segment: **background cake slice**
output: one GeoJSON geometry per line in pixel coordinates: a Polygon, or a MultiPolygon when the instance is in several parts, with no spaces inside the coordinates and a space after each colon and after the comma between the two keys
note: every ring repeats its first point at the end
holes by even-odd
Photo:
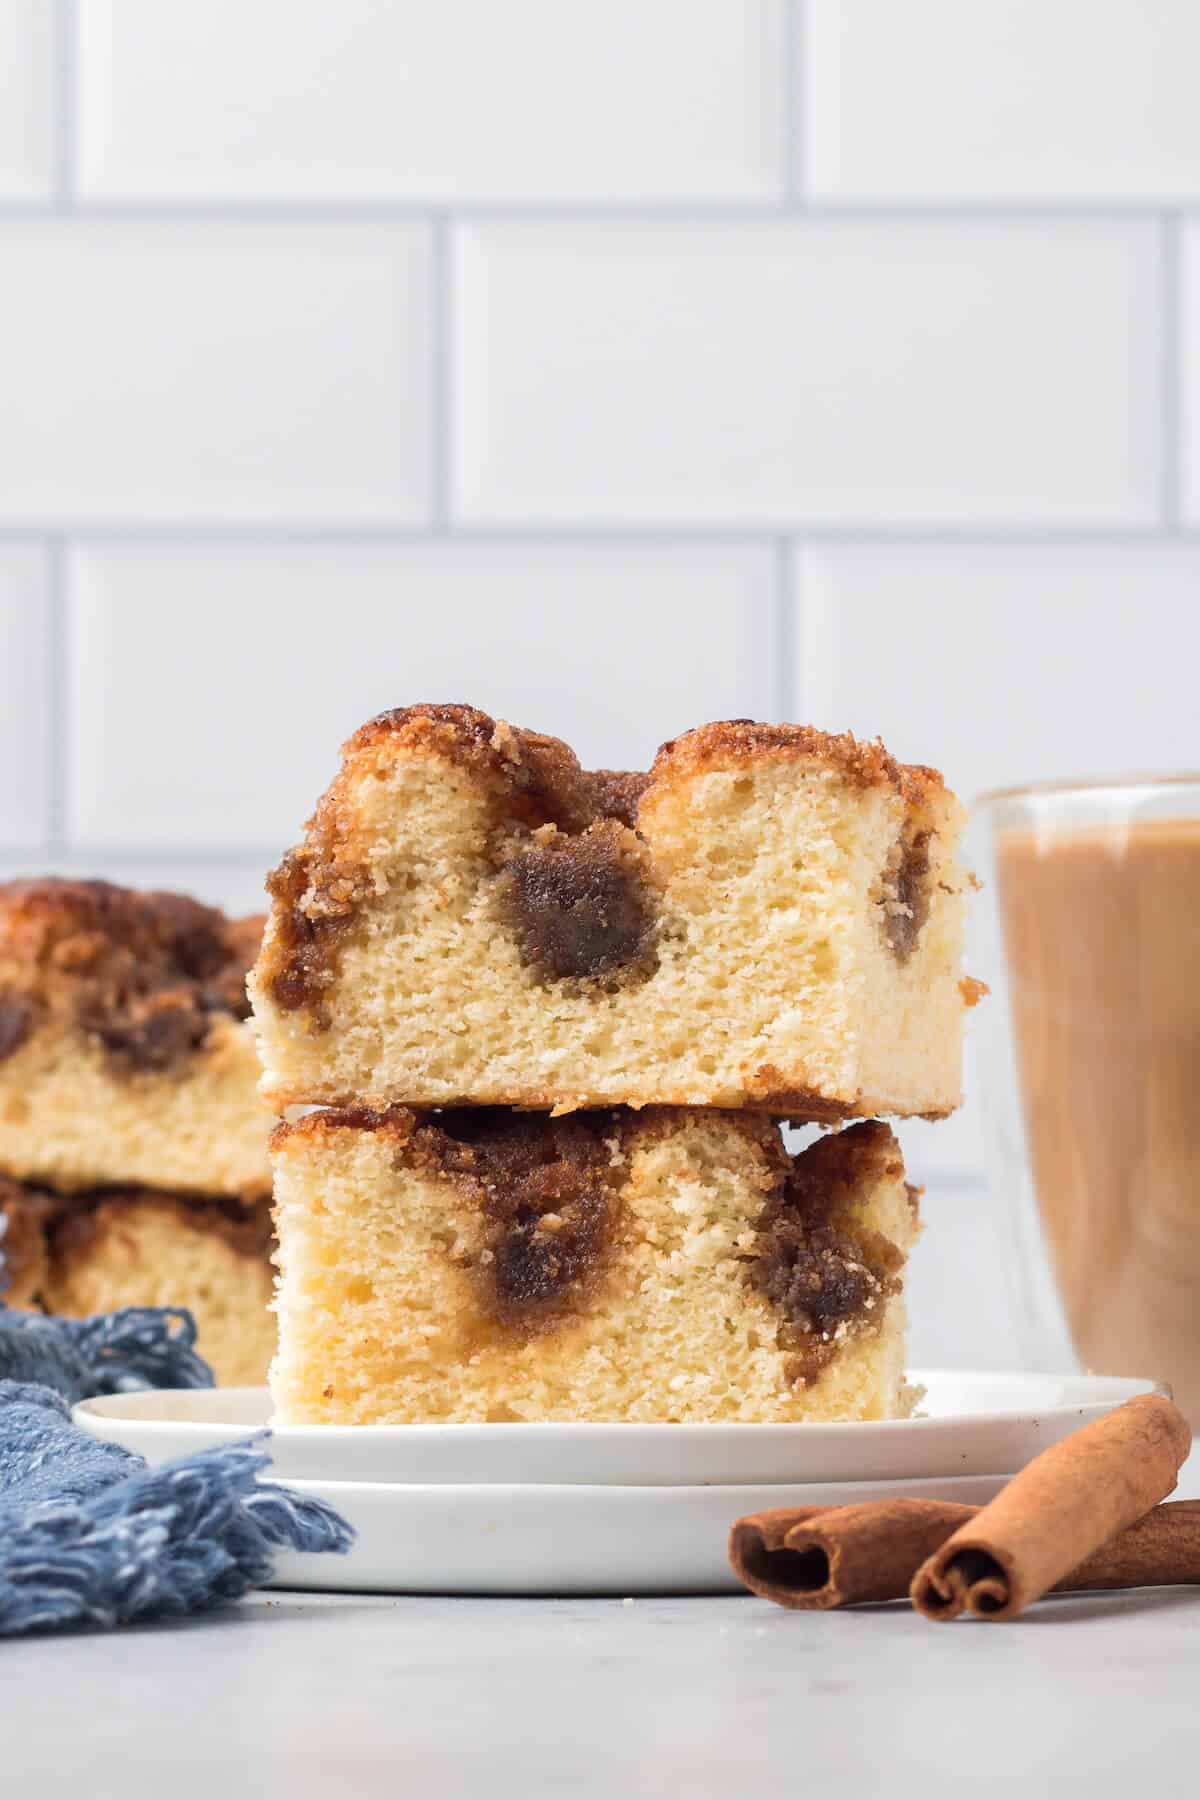
{"type": "Polygon", "coordinates": [[[918,1228],[916,1203],[891,1129],[876,1122],[851,1126],[790,1157],[777,1126],[750,1113],[666,1108],[580,1112],[562,1119],[483,1108],[429,1115],[398,1107],[382,1115],[363,1109],[310,1114],[272,1137],[280,1272],[277,1300],[279,1347],[270,1378],[277,1417],[287,1423],[527,1420],[731,1420],[880,1419],[906,1412],[903,1268],[918,1228]]]}
{"type": "Polygon", "coordinates": [[[120,1183],[255,1200],[271,1191],[265,1144],[274,1118],[256,1092],[259,1073],[244,981],[261,936],[262,919],[227,920],[220,912],[177,894],[136,892],[103,882],[45,879],[0,885],[0,1172],[65,1191],[120,1183]]]}
{"type": "Polygon", "coordinates": [[[273,1240],[269,1206],[264,1202],[250,1208],[204,1198],[197,1201],[143,1189],[105,1189],[98,1193],[63,1196],[0,1176],[0,1300],[9,1305],[78,1318],[127,1306],[180,1306],[191,1310],[198,1327],[198,1347],[223,1385],[258,1385],[264,1381],[275,1343],[271,1256],[273,1240]]]}
{"type": "Polygon", "coordinates": [[[262,1092],[278,1110],[293,1102],[444,1105],[485,1102],[560,1110],[614,1103],[750,1107],[822,1121],[884,1113],[943,1115],[958,1105],[961,1021],[973,991],[959,971],[964,874],[955,857],[962,809],[934,771],[898,765],[881,747],[800,727],[733,722],[703,727],[663,747],[649,776],[585,773],[563,743],[505,725],[467,707],[416,707],[380,716],[349,740],[341,770],[296,849],[269,881],[274,902],[251,987],[265,1073],[262,1092]]]}
{"type": "Polygon", "coordinates": [[[19,1309],[37,1309],[39,1295],[46,1282],[49,1268],[47,1230],[54,1211],[55,1196],[0,1175],[0,1303],[19,1309]]]}

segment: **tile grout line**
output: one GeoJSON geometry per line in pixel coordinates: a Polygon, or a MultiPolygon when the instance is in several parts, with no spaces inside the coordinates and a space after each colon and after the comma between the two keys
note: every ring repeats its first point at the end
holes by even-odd
{"type": "Polygon", "coordinates": [[[55,0],[54,92],[55,96],[53,209],[56,213],[76,211],[77,104],[77,0],[55,0]]]}
{"type": "Polygon", "coordinates": [[[797,648],[795,662],[797,673],[797,698],[805,723],[816,724],[827,730],[843,730],[845,722],[832,718],[833,686],[833,666],[836,656],[832,642],[834,601],[826,588],[818,589],[811,579],[810,540],[802,536],[795,540],[793,549],[797,600],[797,648]]]}
{"type": "Polygon", "coordinates": [[[1177,212],[1164,214],[1160,227],[1162,300],[1161,390],[1160,499],[1164,529],[1174,537],[1182,534],[1183,500],[1184,427],[1182,318],[1183,302],[1182,218],[1177,212]]]}
{"type": "Polygon", "coordinates": [[[779,721],[794,721],[799,717],[795,680],[796,626],[791,577],[791,543],[789,538],[780,535],[772,544],[773,576],[773,596],[771,642],[772,665],[770,687],[774,718],[779,721]]]}
{"type": "Polygon", "coordinates": [[[442,536],[449,531],[451,514],[451,491],[452,371],[451,367],[452,317],[451,222],[448,214],[440,213],[431,220],[431,416],[431,477],[430,500],[432,524],[435,534],[442,536]]]}
{"type": "MultiPolygon", "coordinates": [[[[805,198],[795,207],[785,198],[754,200],[711,199],[530,201],[456,200],[452,208],[455,222],[561,224],[763,225],[790,221],[807,225],[968,225],[984,227],[1061,222],[1108,224],[1161,220],[1165,211],[1181,220],[1200,220],[1200,201],[1149,195],[1138,199],[912,199],[847,201],[805,198]]],[[[77,216],[96,222],[299,224],[350,226],[357,224],[424,224],[451,215],[446,200],[435,197],[398,200],[262,200],[214,199],[80,200],[75,192],[73,161],[75,146],[74,54],[64,46],[60,59],[60,80],[71,83],[69,117],[62,120],[55,160],[63,164],[64,202],[77,216]]],[[[61,206],[30,200],[0,198],[0,223],[52,219],[61,206]]]]}
{"type": "Polygon", "coordinates": [[[66,541],[62,534],[56,534],[47,541],[48,571],[48,595],[47,626],[48,640],[46,708],[47,722],[47,778],[48,800],[46,827],[46,847],[50,854],[61,854],[67,846],[69,715],[68,695],[69,645],[69,626],[67,606],[66,541]]]}
{"type": "Polygon", "coordinates": [[[793,596],[792,634],[793,638],[792,663],[793,698],[797,717],[801,723],[812,723],[810,651],[811,645],[811,614],[806,586],[806,560],[807,542],[804,536],[796,536],[790,542],[790,573],[793,596]]]}
{"type": "MultiPolygon", "coordinates": [[[[800,518],[714,524],[666,519],[647,524],[615,519],[579,520],[561,524],[527,519],[506,523],[453,522],[444,529],[432,529],[428,523],[235,521],[216,519],[193,521],[117,521],[107,523],[65,517],[0,523],[0,543],[42,543],[57,535],[83,544],[210,544],[430,547],[508,545],[551,548],[571,544],[588,548],[653,546],[682,548],[718,544],[753,547],[781,537],[816,544],[882,546],[1031,547],[1154,546],[1167,536],[1157,518],[1134,524],[997,524],[986,520],[908,524],[865,519],[847,524],[812,522],[800,518]]],[[[1200,541],[1200,525],[1184,524],[1170,536],[1192,544],[1200,541]]]]}

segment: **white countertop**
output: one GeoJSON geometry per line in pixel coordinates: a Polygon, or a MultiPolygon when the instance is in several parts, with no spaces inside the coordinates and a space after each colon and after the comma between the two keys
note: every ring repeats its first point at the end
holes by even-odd
{"type": "Polygon", "coordinates": [[[1194,1793],[1200,1742],[1196,1663],[1200,1589],[1058,1598],[1010,1625],[927,1624],[902,1605],[827,1615],[792,1614],[752,1598],[569,1601],[263,1596],[187,1625],[17,1642],[0,1648],[4,1793],[46,1800],[130,1800],[151,1795],[177,1800],[350,1800],[358,1795],[467,1796],[763,1796],[790,1800],[1005,1793],[1112,1800],[1194,1793]]]}
{"type": "MultiPolygon", "coordinates": [[[[928,1625],[902,1604],[829,1615],[790,1614],[751,1597],[564,1601],[258,1595],[201,1621],[0,1643],[0,1765],[3,1793],[45,1800],[193,1800],[342,1800],[376,1793],[427,1800],[459,1795],[688,1796],[786,1796],[791,1800],[998,1792],[1111,1800],[1194,1793],[1200,1754],[1200,1588],[1052,1599],[1012,1625],[928,1625]]],[[[930,1226],[942,1236],[938,1266],[915,1274],[914,1363],[1016,1367],[996,1266],[971,1221],[979,1196],[935,1197],[930,1226]],[[945,1283],[948,1243],[962,1279],[945,1283]]],[[[1185,1469],[1178,1497],[1200,1497],[1200,1454],[1185,1469]]]]}

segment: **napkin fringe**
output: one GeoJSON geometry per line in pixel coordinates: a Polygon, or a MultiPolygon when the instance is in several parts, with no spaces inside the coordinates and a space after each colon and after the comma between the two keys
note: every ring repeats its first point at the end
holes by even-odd
{"type": "Polygon", "coordinates": [[[271,1579],[276,1550],[346,1553],[354,1532],[329,1505],[258,1479],[270,1467],[269,1430],[150,1468],[132,1451],[84,1432],[71,1421],[71,1403],[87,1397],[156,1387],[211,1388],[213,1373],[195,1351],[195,1322],[183,1309],[130,1308],[78,1322],[0,1307],[0,1637],[72,1625],[106,1628],[149,1618],[166,1619],[211,1609],[271,1579]]]}

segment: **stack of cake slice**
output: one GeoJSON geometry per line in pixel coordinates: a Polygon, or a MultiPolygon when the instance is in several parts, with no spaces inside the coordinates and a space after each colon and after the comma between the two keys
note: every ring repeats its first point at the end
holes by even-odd
{"type": "Polygon", "coordinates": [[[975,992],[959,973],[964,874],[955,858],[962,810],[934,771],[897,765],[881,747],[794,726],[711,724],[665,745],[648,776],[584,771],[564,744],[458,706],[421,706],[385,714],[358,731],[302,842],[269,880],[274,905],[250,985],[269,1104],[324,1108],[274,1132],[279,1346],[270,1381],[280,1421],[785,1420],[892,1417],[906,1411],[903,1275],[919,1218],[895,1136],[878,1114],[944,1116],[958,1103],[961,1019],[975,992]],[[783,1120],[838,1127],[794,1155],[784,1146],[783,1120]]]}
{"type": "Polygon", "coordinates": [[[44,879],[0,886],[0,1252],[8,1304],[78,1317],[127,1305],[186,1305],[197,1318],[200,1348],[224,1383],[261,1382],[272,1352],[270,1173],[265,1147],[273,1117],[256,1092],[259,1069],[247,1018],[245,977],[261,938],[262,918],[234,921],[181,895],[136,892],[101,882],[44,879]]]}

